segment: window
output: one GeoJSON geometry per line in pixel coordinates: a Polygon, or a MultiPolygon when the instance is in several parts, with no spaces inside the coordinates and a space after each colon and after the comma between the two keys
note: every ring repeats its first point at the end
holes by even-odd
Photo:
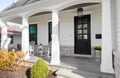
{"type": "Polygon", "coordinates": [[[52,22],[48,22],[48,32],[49,36],[47,37],[50,39],[48,39],[50,43],[52,40],[52,22]]]}
{"type": "Polygon", "coordinates": [[[13,36],[10,36],[11,42],[10,40],[10,44],[13,44],[13,36]]]}
{"type": "Polygon", "coordinates": [[[37,24],[32,24],[30,25],[29,26],[29,38],[30,42],[33,41],[35,41],[36,46],[37,44],[37,24]]]}

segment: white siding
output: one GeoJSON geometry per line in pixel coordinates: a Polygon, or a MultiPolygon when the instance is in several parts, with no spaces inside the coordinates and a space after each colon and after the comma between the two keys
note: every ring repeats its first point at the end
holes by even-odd
{"type": "MultiPolygon", "coordinates": [[[[76,14],[76,10],[70,10],[68,11],[64,11],[59,13],[60,23],[60,44],[64,46],[74,46],[74,16],[78,15],[76,14]]],[[[85,8],[86,11],[83,13],[87,14],[91,14],[91,44],[92,46],[97,45],[101,45],[101,39],[95,39],[95,34],[101,34],[101,6],[99,5],[100,6],[90,7],[85,8]]],[[[37,24],[38,26],[38,44],[41,43],[45,44],[43,45],[48,45],[48,22],[50,22],[52,17],[51,14],[48,14],[39,16],[32,17],[31,16],[29,20],[30,24],[37,24]]]]}
{"type": "Polygon", "coordinates": [[[21,35],[8,35],[8,37],[13,36],[13,44],[21,44],[21,35]]]}
{"type": "Polygon", "coordinates": [[[8,46],[9,50],[13,49],[11,48],[20,49],[18,46],[18,44],[21,45],[21,35],[20,34],[18,35],[8,35],[8,37],[13,36],[13,44],[9,44],[8,46]]]}
{"type": "Polygon", "coordinates": [[[115,0],[111,0],[111,11],[112,15],[111,13],[112,19],[112,24],[113,38],[113,48],[116,48],[114,49],[120,52],[120,9],[119,4],[120,6],[120,1],[118,0],[113,1],[115,0]]]}
{"type": "Polygon", "coordinates": [[[113,44],[113,48],[115,51],[115,59],[114,57],[115,61],[114,60],[115,67],[115,74],[116,78],[120,78],[120,60],[119,62],[120,58],[120,5],[119,7],[120,3],[120,0],[111,0],[111,9],[112,23],[112,36],[113,42],[112,40],[113,44]]]}
{"type": "Polygon", "coordinates": [[[117,10],[116,5],[116,1],[111,0],[111,15],[112,21],[111,19],[112,23],[111,21],[112,25],[112,44],[113,42],[112,46],[113,44],[113,49],[115,50],[119,49],[116,47],[118,46],[117,39],[117,33],[118,35],[117,30],[117,25],[118,25],[117,21],[116,8],[117,10]]]}
{"type": "Polygon", "coordinates": [[[92,21],[91,30],[91,45],[93,46],[97,45],[101,45],[101,39],[97,39],[95,38],[95,34],[102,34],[102,24],[101,20],[102,22],[101,18],[102,20],[101,15],[101,7],[97,7],[93,10],[95,11],[92,13],[92,17],[91,20],[92,18],[91,23],[92,21]]]}
{"type": "Polygon", "coordinates": [[[48,45],[48,22],[51,22],[51,15],[45,15],[41,16],[33,17],[34,18],[30,19],[29,18],[30,24],[37,24],[38,29],[37,30],[37,40],[38,42],[36,43],[40,44],[41,43],[45,45],[48,45]]]}
{"type": "Polygon", "coordinates": [[[115,20],[116,18],[115,22],[116,21],[115,25],[116,23],[115,27],[116,25],[116,30],[117,40],[116,38],[117,45],[117,49],[120,53],[120,5],[119,7],[120,3],[120,0],[116,0],[116,15],[115,13],[116,17],[115,20]]]}
{"type": "Polygon", "coordinates": [[[15,35],[13,38],[13,43],[16,44],[21,44],[21,35],[15,35]]]}

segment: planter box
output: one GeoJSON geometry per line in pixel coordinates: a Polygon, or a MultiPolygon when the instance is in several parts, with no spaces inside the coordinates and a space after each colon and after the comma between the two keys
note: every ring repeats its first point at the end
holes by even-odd
{"type": "Polygon", "coordinates": [[[99,50],[94,50],[95,61],[102,63],[101,62],[101,51],[99,50]]]}

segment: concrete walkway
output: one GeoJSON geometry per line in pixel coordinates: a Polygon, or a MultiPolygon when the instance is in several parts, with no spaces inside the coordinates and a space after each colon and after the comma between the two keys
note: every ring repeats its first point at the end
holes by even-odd
{"type": "MultiPolygon", "coordinates": [[[[59,68],[57,72],[55,73],[59,76],[63,76],[67,78],[115,78],[113,74],[109,74],[103,73],[100,72],[100,62],[98,61],[93,60],[95,59],[89,58],[75,57],[73,57],[61,56],[61,64],[58,66],[57,67],[59,68]]],[[[31,57],[28,61],[33,63],[39,59],[39,57],[33,56],[31,56],[31,57]]],[[[48,65],[52,66],[50,63],[50,58],[46,57],[40,57],[42,58],[46,61],[48,65]]]]}
{"type": "Polygon", "coordinates": [[[69,78],[115,78],[114,75],[110,74],[100,73],[92,72],[82,71],[74,70],[64,69],[62,68],[60,69],[55,73],[59,76],[61,76],[69,78]]]}

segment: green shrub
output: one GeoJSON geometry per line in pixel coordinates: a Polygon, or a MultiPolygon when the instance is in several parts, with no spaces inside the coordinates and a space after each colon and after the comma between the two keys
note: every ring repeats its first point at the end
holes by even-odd
{"type": "Polygon", "coordinates": [[[47,65],[43,59],[40,59],[36,62],[35,62],[30,72],[31,76],[31,78],[47,78],[45,77],[49,74],[48,73],[49,70],[47,65]]]}

